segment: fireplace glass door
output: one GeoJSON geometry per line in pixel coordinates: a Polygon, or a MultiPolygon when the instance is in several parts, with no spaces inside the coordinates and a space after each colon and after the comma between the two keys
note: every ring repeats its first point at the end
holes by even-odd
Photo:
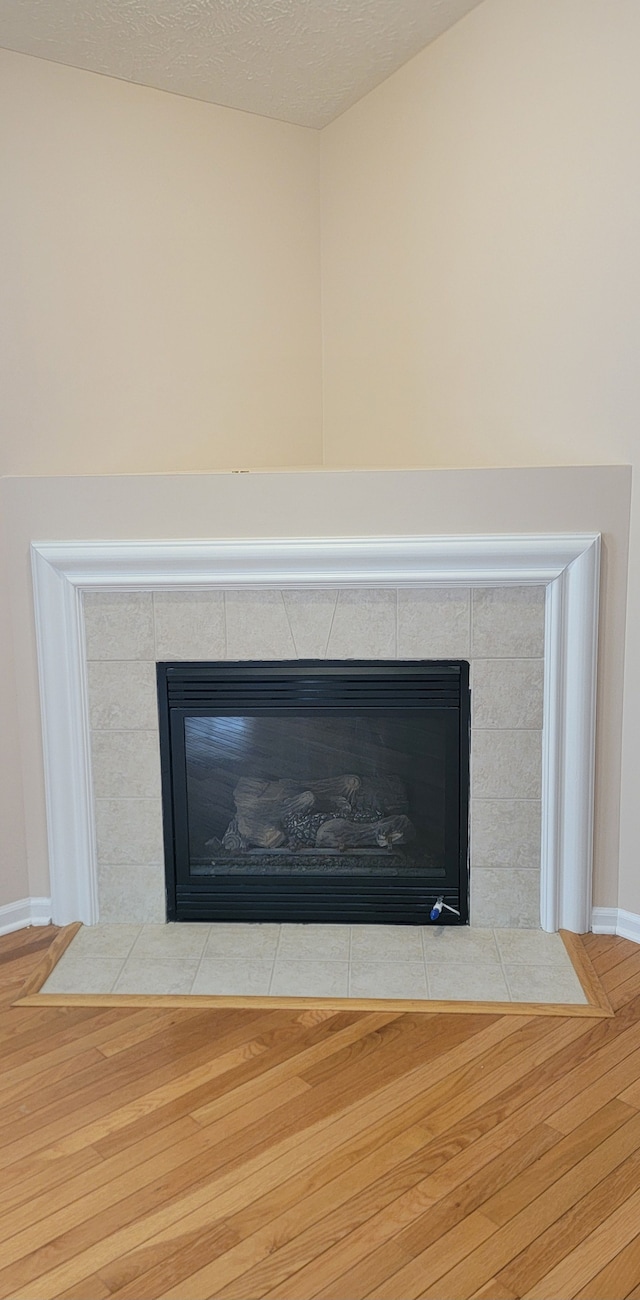
{"type": "Polygon", "coordinates": [[[469,776],[469,709],[468,666],[465,662],[294,661],[290,662],[158,664],[168,919],[173,920],[263,920],[427,923],[435,903],[442,899],[441,923],[467,922],[467,831],[469,776]]]}

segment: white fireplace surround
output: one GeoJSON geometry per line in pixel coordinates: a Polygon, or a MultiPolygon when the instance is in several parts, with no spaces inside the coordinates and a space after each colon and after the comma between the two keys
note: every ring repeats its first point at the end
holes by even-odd
{"type": "Polygon", "coordinates": [[[562,927],[578,933],[591,929],[596,677],[600,534],[585,534],[378,538],[105,541],[33,542],[32,559],[42,719],[52,917],[55,924],[95,923],[98,916],[97,860],[94,823],[82,595],[84,591],[167,590],[182,591],[247,587],[388,587],[546,585],[542,770],[541,926],[550,932],[562,927]]]}

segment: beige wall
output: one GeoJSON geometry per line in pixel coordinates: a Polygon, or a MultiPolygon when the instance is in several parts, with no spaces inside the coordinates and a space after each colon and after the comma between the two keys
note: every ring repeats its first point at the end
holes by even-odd
{"type": "Polygon", "coordinates": [[[325,374],[325,465],[509,465],[609,463],[631,459],[638,434],[640,307],[640,148],[639,5],[636,0],[489,0],[321,133],[324,370],[325,374]]]}
{"type": "Polygon", "coordinates": [[[15,666],[11,620],[6,543],[4,529],[4,516],[0,512],[0,680],[2,687],[0,706],[0,907],[30,897],[31,893],[28,878],[22,779],[21,740],[15,686],[15,666]]]}
{"type": "Polygon", "coordinates": [[[117,473],[319,463],[321,457],[318,133],[0,50],[0,243],[4,264],[0,472],[18,474],[117,473]]]}
{"type": "MultiPolygon", "coordinates": [[[[595,869],[595,903],[615,907],[617,894],[621,701],[630,473],[626,467],[568,469],[278,473],[72,478],[5,478],[0,501],[7,525],[12,620],[15,632],[16,694],[21,720],[21,759],[25,798],[28,871],[22,894],[45,895],[48,889],[46,835],[29,550],[31,539],[193,537],[414,535],[446,533],[539,532],[600,530],[604,533],[602,626],[600,664],[595,869]]],[[[7,753],[5,763],[16,762],[7,753]]]]}

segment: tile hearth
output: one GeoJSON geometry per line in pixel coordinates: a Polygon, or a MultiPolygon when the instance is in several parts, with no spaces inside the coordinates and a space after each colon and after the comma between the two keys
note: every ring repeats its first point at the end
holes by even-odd
{"type": "Polygon", "coordinates": [[[169,925],[100,925],[80,929],[39,992],[43,994],[124,994],[356,998],[557,1003],[583,1005],[588,1003],[560,936],[530,929],[235,923],[169,925]]]}

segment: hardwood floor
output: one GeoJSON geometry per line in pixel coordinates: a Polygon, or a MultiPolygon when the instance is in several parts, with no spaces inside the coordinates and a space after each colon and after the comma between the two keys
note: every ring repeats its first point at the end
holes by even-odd
{"type": "Polygon", "coordinates": [[[490,1014],[415,1014],[392,1011],[32,1006],[10,1006],[56,936],[51,928],[20,931],[0,939],[0,1297],[22,1300],[312,1300],[391,1300],[640,1299],[640,947],[618,938],[586,936],[583,943],[617,1014],[609,1019],[490,1014]]]}

